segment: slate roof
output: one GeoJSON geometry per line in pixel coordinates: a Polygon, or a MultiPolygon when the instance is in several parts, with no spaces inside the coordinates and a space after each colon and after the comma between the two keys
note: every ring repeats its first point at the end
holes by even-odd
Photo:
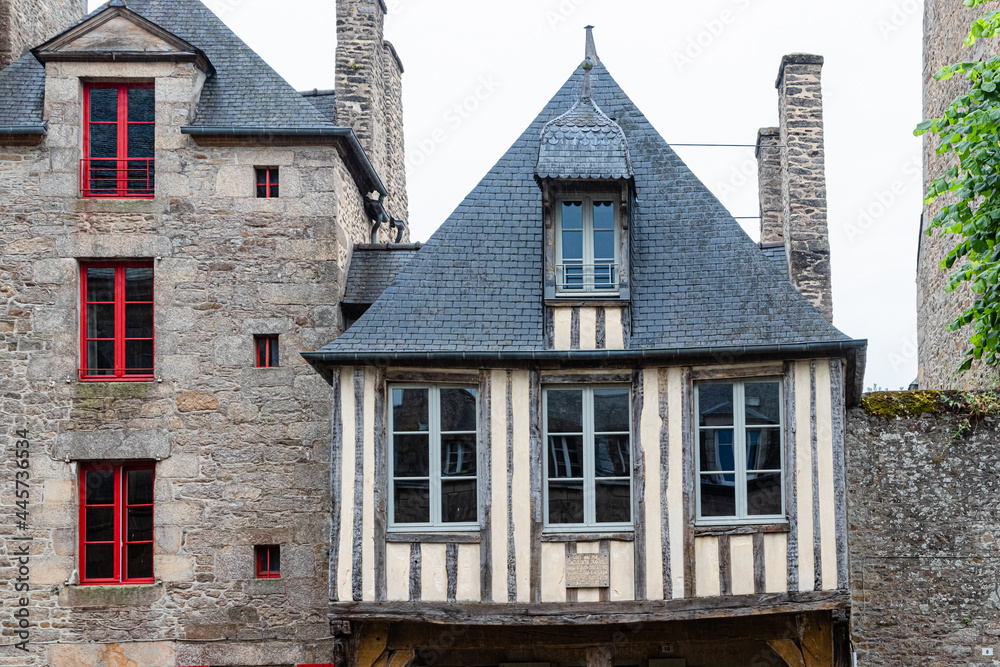
{"type": "MultiPolygon", "coordinates": [[[[216,74],[207,80],[202,92],[194,127],[309,129],[327,129],[336,127],[334,123],[302,96],[236,35],[207,7],[199,0],[129,0],[127,8],[204,51],[216,70],[216,74]]],[[[16,85],[7,84],[6,71],[0,75],[0,118],[5,118],[8,106],[27,110],[14,122],[1,124],[37,124],[42,122],[42,109],[38,102],[38,91],[44,89],[44,69],[36,62],[29,67],[24,61],[34,56],[27,55],[9,68],[16,69],[16,85]]],[[[103,5],[76,24],[78,24],[108,8],[103,5]]]]}
{"type": "Polygon", "coordinates": [[[393,244],[376,247],[365,247],[355,248],[351,262],[347,282],[344,303],[348,304],[367,305],[373,304],[393,282],[404,268],[416,255],[420,247],[419,244],[411,244],[397,245],[393,244]]]}
{"type": "Polygon", "coordinates": [[[44,66],[29,52],[0,72],[0,129],[4,126],[26,126],[43,124],[45,73],[44,66]]]}
{"type": "MultiPolygon", "coordinates": [[[[593,99],[623,130],[631,147],[638,201],[632,222],[631,349],[650,350],[837,342],[850,340],[825,320],[750,239],[726,209],[665,142],[600,63],[593,69],[593,99]]],[[[349,331],[317,352],[305,356],[412,353],[521,353],[545,350],[543,289],[542,196],[535,174],[542,128],[577,103],[584,73],[582,66],[407,266],[382,296],[349,331]]]]}
{"type": "Polygon", "coordinates": [[[762,246],[761,249],[765,256],[776,264],[775,265],[782,273],[787,275],[788,269],[786,251],[785,247],[782,244],[777,246],[762,246]]]}
{"type": "Polygon", "coordinates": [[[580,98],[569,111],[546,124],[542,132],[536,175],[540,178],[569,179],[574,178],[597,179],[627,179],[634,175],[626,136],[620,127],[606,115],[592,99],[589,71],[585,76],[580,98]]]}
{"type": "Polygon", "coordinates": [[[336,104],[335,91],[329,90],[313,90],[300,93],[332,123],[336,123],[336,104]]]}

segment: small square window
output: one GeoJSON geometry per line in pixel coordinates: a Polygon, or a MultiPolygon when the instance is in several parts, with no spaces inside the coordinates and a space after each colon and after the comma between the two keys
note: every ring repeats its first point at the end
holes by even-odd
{"type": "Polygon", "coordinates": [[[279,169],[276,167],[258,167],[256,170],[256,194],[257,198],[279,198],[279,169]]]}
{"type": "Polygon", "coordinates": [[[259,368],[275,368],[279,366],[279,352],[278,335],[257,335],[255,338],[255,350],[256,366],[259,368]]]}
{"type": "Polygon", "coordinates": [[[265,545],[255,547],[256,565],[257,579],[275,579],[280,578],[280,546],[276,545],[265,545]]]}

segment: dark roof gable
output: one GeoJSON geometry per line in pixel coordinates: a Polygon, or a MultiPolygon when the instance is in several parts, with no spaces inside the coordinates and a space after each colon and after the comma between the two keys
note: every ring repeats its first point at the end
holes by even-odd
{"type": "MultiPolygon", "coordinates": [[[[656,350],[746,346],[773,346],[850,340],[827,322],[798,292],[661,137],[604,68],[599,64],[593,71],[593,100],[624,129],[631,150],[638,199],[632,217],[631,350],[656,350]]],[[[580,67],[549,104],[401,273],[365,316],[348,332],[310,357],[332,359],[338,356],[400,352],[431,353],[522,353],[546,349],[543,321],[542,195],[534,176],[542,128],[577,102],[584,71],[580,67]]]]}

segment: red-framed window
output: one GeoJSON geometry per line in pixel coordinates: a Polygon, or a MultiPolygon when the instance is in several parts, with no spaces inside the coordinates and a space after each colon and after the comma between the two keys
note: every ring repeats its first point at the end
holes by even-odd
{"type": "Polygon", "coordinates": [[[94,463],[81,466],[80,495],[80,562],[81,584],[93,585],[154,583],[153,563],[154,489],[155,472],[153,463],[94,463]]]}
{"type": "Polygon", "coordinates": [[[259,368],[274,368],[279,366],[279,339],[278,335],[258,335],[254,337],[255,339],[255,354],[256,366],[259,368]]]}
{"type": "Polygon", "coordinates": [[[81,360],[80,379],[90,381],[129,380],[148,381],[154,377],[154,342],[153,263],[148,261],[81,262],[81,360]]]}
{"type": "Polygon", "coordinates": [[[155,193],[155,92],[153,83],[87,83],[84,90],[84,138],[85,156],[81,163],[81,192],[84,198],[126,198],[130,199],[153,198],[155,193]]]}
{"type": "Polygon", "coordinates": [[[256,567],[256,575],[258,579],[273,579],[280,578],[280,545],[263,545],[255,547],[256,567]]]}
{"type": "Polygon", "coordinates": [[[257,198],[279,198],[279,169],[276,167],[258,167],[256,170],[256,194],[257,198]]]}

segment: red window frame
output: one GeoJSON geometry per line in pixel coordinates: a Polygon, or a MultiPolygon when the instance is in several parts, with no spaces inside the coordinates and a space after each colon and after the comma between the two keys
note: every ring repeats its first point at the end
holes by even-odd
{"type": "Polygon", "coordinates": [[[153,507],[153,524],[155,529],[155,502],[146,504],[127,504],[128,492],[126,471],[147,470],[153,473],[152,485],[155,490],[155,464],[150,462],[125,464],[107,463],[92,463],[81,466],[79,482],[80,503],[79,508],[79,568],[81,585],[104,585],[149,584],[155,583],[155,576],[129,578],[126,571],[127,567],[126,551],[131,544],[152,544],[154,539],[144,540],[128,541],[127,510],[132,507],[153,507]],[[86,473],[100,470],[114,470],[114,504],[87,505],[87,494],[86,473]],[[86,511],[88,507],[114,507],[114,529],[112,541],[87,541],[87,530],[86,511]],[[88,544],[112,544],[114,561],[113,566],[113,576],[109,578],[87,578],[86,557],[88,544]]]}
{"type": "Polygon", "coordinates": [[[151,199],[155,197],[154,167],[156,158],[130,157],[128,145],[128,129],[130,125],[155,125],[155,121],[131,121],[128,114],[128,91],[135,89],[155,89],[155,83],[86,83],[84,87],[83,142],[84,157],[81,162],[80,177],[81,194],[85,198],[151,199]],[[115,156],[90,157],[90,129],[92,124],[117,125],[117,148],[115,156]],[[91,92],[95,89],[114,89],[118,91],[117,117],[116,121],[91,121],[91,92]],[[102,168],[101,163],[115,162],[115,188],[93,189],[93,180],[102,181],[108,178],[103,175],[113,170],[102,168]],[[145,188],[134,187],[140,182],[145,182],[145,188]],[[90,163],[97,161],[99,165],[94,166],[90,163]]]}
{"type": "Polygon", "coordinates": [[[279,336],[275,334],[269,334],[267,335],[257,335],[254,337],[255,341],[255,363],[257,368],[276,368],[280,366],[279,343],[279,336]]]}
{"type": "Polygon", "coordinates": [[[152,354],[155,361],[155,270],[154,272],[153,301],[126,301],[126,268],[154,268],[153,261],[99,261],[99,262],[80,262],[81,306],[81,363],[79,375],[81,381],[149,381],[155,378],[155,368],[143,369],[126,369],[126,342],[133,340],[152,340],[152,354]],[[88,302],[87,270],[91,268],[115,268],[115,302],[88,302]],[[153,338],[126,338],[126,304],[153,304],[153,338]],[[88,337],[88,305],[112,303],[115,307],[115,339],[88,337]],[[88,342],[100,340],[115,340],[115,362],[114,369],[91,368],[88,359],[88,342]],[[107,371],[112,369],[114,374],[95,374],[91,371],[107,371]],[[129,373],[129,370],[144,371],[149,373],[129,373]]]}
{"type": "Polygon", "coordinates": [[[256,167],[256,174],[257,198],[279,198],[279,167],[256,167]],[[263,187],[263,195],[261,189],[263,187]]]}
{"type": "Polygon", "coordinates": [[[276,579],[280,578],[280,545],[261,545],[255,547],[256,575],[258,579],[276,579]],[[277,561],[277,569],[272,569],[274,561],[277,561]]]}

